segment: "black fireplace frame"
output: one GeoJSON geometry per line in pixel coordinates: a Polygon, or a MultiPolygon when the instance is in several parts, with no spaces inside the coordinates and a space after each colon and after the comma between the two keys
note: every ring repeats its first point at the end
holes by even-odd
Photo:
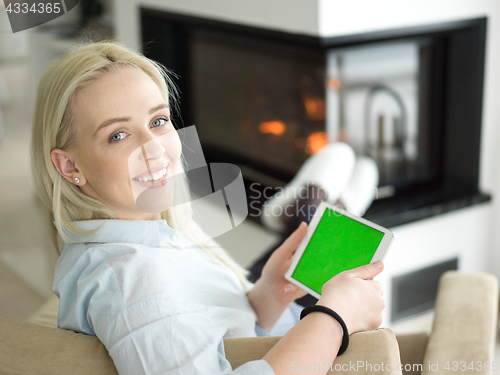
{"type": "MultiPolygon", "coordinates": [[[[481,18],[335,37],[316,37],[275,31],[162,11],[141,6],[143,53],[148,57],[161,63],[178,75],[177,83],[181,93],[180,114],[174,120],[179,127],[192,125],[191,110],[189,59],[189,46],[192,30],[216,30],[237,36],[250,36],[258,43],[281,43],[316,53],[332,49],[378,42],[425,38],[434,38],[440,46],[435,57],[436,65],[434,88],[435,105],[433,111],[433,117],[438,125],[433,134],[441,144],[440,152],[434,156],[441,166],[438,177],[429,183],[399,192],[393,196],[376,200],[364,216],[384,226],[395,226],[475,204],[489,201],[491,197],[479,190],[479,172],[487,18],[481,18]]],[[[293,177],[274,170],[267,170],[237,155],[218,149],[213,149],[202,144],[208,162],[225,162],[237,164],[242,169],[249,199],[253,199],[249,188],[255,180],[254,175],[245,171],[255,171],[286,183],[293,177]]],[[[255,202],[250,207],[250,216],[258,220],[252,213],[263,201],[255,202]]]]}

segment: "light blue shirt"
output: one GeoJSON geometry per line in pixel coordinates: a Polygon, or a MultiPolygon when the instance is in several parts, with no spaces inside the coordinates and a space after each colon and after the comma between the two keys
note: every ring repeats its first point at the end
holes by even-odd
{"type": "Polygon", "coordinates": [[[57,263],[53,288],[54,292],[60,299],[58,322],[59,327],[96,336],[104,343],[120,374],[184,374],[188,375],[235,374],[275,374],[270,365],[264,360],[249,362],[233,371],[224,354],[223,337],[246,337],[267,334],[256,325],[257,317],[246,296],[247,292],[233,271],[224,266],[213,263],[203,251],[191,246],[184,249],[189,243],[181,234],[167,225],[166,221],[92,220],[73,222],[78,228],[91,229],[102,226],[93,236],[87,237],[70,234],[72,239],[83,243],[67,244],[57,263]]]}

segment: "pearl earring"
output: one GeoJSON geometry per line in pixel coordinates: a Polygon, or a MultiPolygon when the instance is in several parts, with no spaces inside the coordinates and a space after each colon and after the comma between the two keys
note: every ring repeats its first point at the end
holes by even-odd
{"type": "Polygon", "coordinates": [[[80,181],[78,177],[75,177],[74,180],[77,185],[80,181]]]}

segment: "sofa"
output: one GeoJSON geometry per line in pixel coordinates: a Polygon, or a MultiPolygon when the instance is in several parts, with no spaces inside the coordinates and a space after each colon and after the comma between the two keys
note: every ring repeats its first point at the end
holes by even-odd
{"type": "MultiPolygon", "coordinates": [[[[488,374],[495,365],[493,358],[497,324],[498,282],[494,276],[485,274],[465,274],[450,270],[440,278],[431,333],[422,332],[396,336],[389,328],[351,334],[349,349],[332,364],[328,364],[331,373],[352,374],[437,374],[461,373],[488,374]]],[[[0,375],[80,374],[105,375],[117,374],[116,369],[103,344],[95,337],[57,328],[56,322],[58,299],[53,296],[27,321],[20,321],[0,316],[0,375]]],[[[255,338],[226,338],[224,344],[227,358],[234,368],[248,361],[262,358],[265,354],[280,338],[275,336],[255,338]]],[[[307,372],[308,368],[303,364],[291,363],[290,372],[307,372]]]]}

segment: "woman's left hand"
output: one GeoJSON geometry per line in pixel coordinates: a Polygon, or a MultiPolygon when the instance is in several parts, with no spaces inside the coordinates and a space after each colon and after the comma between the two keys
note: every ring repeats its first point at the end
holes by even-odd
{"type": "Polygon", "coordinates": [[[307,231],[307,224],[303,222],[299,226],[273,253],[263,268],[261,276],[256,282],[254,288],[248,293],[248,298],[258,316],[257,324],[266,331],[270,331],[285,309],[295,300],[306,295],[307,293],[284,278],[285,273],[291,264],[294,253],[307,231]]]}

